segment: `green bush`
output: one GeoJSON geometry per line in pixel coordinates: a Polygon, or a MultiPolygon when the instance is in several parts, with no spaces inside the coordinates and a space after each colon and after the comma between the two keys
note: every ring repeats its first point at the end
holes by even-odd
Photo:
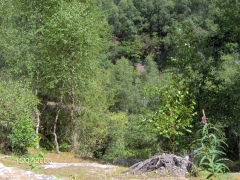
{"type": "Polygon", "coordinates": [[[37,100],[33,94],[33,93],[28,90],[24,85],[19,82],[9,81],[8,82],[4,81],[0,81],[0,128],[2,129],[2,133],[0,135],[0,141],[5,143],[0,146],[4,149],[9,149],[13,151],[18,153],[22,153],[26,151],[28,147],[33,146],[36,142],[36,136],[34,130],[34,123],[35,119],[34,117],[34,113],[37,109],[37,100]]]}
{"type": "Polygon", "coordinates": [[[106,144],[107,144],[106,151],[104,155],[104,158],[124,158],[126,157],[128,152],[126,150],[126,143],[124,137],[125,132],[126,134],[126,128],[128,124],[127,117],[126,113],[112,113],[110,117],[110,119],[108,123],[108,136],[106,144]]]}

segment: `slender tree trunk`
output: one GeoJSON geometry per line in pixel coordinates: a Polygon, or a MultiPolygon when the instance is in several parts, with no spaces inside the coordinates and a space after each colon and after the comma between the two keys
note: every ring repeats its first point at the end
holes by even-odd
{"type": "Polygon", "coordinates": [[[37,125],[36,126],[36,131],[35,129],[37,140],[36,149],[39,149],[39,137],[38,139],[39,135],[39,131],[40,121],[40,117],[38,111],[36,114],[37,125]]]}
{"type": "MultiPolygon", "coordinates": [[[[39,132],[40,120],[40,116],[37,110],[36,111],[36,120],[37,122],[35,131],[36,133],[37,140],[36,149],[39,149],[39,141],[38,136],[39,138],[39,132]]],[[[35,95],[37,99],[38,94],[38,90],[39,76],[39,67],[37,71],[36,84],[35,95]]]]}
{"type": "Polygon", "coordinates": [[[74,136],[75,127],[74,118],[74,113],[73,108],[75,103],[75,99],[74,94],[75,96],[74,88],[72,85],[72,106],[70,116],[71,127],[72,131],[72,136],[71,134],[72,138],[72,148],[75,149],[76,147],[74,136]]]}
{"type": "MultiPolygon", "coordinates": [[[[57,141],[57,136],[56,132],[58,119],[62,104],[63,100],[63,93],[61,93],[60,100],[60,106],[58,108],[55,118],[53,131],[54,141],[55,146],[56,150],[56,153],[59,154],[60,154],[59,150],[58,139],[57,141]]],[[[63,81],[62,88],[64,87],[64,83],[63,81]]]]}
{"type": "Polygon", "coordinates": [[[175,136],[173,136],[172,139],[170,137],[170,143],[172,147],[172,154],[175,154],[175,136]]]}
{"type": "MultiPolygon", "coordinates": [[[[73,64],[72,70],[71,73],[73,79],[72,86],[72,90],[71,88],[72,94],[72,103],[71,116],[70,114],[71,122],[70,120],[71,124],[72,134],[71,133],[72,141],[72,149],[75,150],[77,148],[78,144],[78,137],[76,123],[74,111],[75,103],[75,81],[74,83],[75,75],[74,70],[75,68],[73,64]]],[[[74,58],[72,59],[73,63],[74,64],[75,59],[74,58]]]]}
{"type": "Polygon", "coordinates": [[[75,107],[75,89],[73,84],[72,89],[72,106],[70,118],[71,118],[72,133],[71,137],[72,135],[72,141],[73,145],[72,143],[72,148],[75,150],[77,148],[78,144],[78,137],[76,124],[74,118],[74,114],[75,116],[73,108],[75,107]]]}
{"type": "Polygon", "coordinates": [[[59,147],[57,137],[56,131],[58,118],[59,117],[60,107],[57,111],[57,112],[54,123],[53,136],[54,134],[54,142],[56,150],[56,153],[59,154],[60,154],[59,149],[59,147]]]}
{"type": "MultiPolygon", "coordinates": [[[[39,138],[38,140],[39,134],[40,120],[40,116],[37,110],[36,113],[36,120],[37,122],[35,131],[37,139],[37,142],[36,149],[39,149],[39,138]]],[[[39,67],[39,62],[37,62],[37,66],[36,81],[35,94],[36,98],[38,97],[38,93],[39,79],[40,68],[39,67]]],[[[41,35],[39,31],[38,34],[38,42],[37,42],[39,45],[40,41],[41,35]]],[[[40,26],[42,23],[42,16],[41,14],[40,21],[40,26]]]]}
{"type": "Polygon", "coordinates": [[[238,147],[238,151],[239,161],[240,159],[240,137],[239,135],[238,147]]]}

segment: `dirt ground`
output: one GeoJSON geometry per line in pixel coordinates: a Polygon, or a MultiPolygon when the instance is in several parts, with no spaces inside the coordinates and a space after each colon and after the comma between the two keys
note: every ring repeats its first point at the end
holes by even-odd
{"type": "MultiPolygon", "coordinates": [[[[191,180],[189,178],[181,177],[160,176],[156,173],[153,172],[145,175],[136,175],[126,174],[120,173],[128,167],[123,167],[119,166],[115,168],[104,168],[105,166],[100,165],[109,165],[103,161],[86,158],[81,158],[77,157],[72,153],[63,153],[59,154],[51,153],[46,153],[45,158],[48,162],[61,163],[84,163],[89,165],[93,163],[95,164],[99,164],[102,168],[88,166],[74,167],[73,166],[54,169],[51,168],[47,169],[37,168],[39,169],[32,169],[25,163],[21,163],[17,162],[16,158],[12,157],[6,158],[1,158],[3,155],[0,154],[0,167],[0,180],[49,180],[66,179],[89,180],[136,180],[140,179],[145,180],[191,180]],[[9,168],[13,166],[15,168],[9,168]]],[[[240,179],[240,174],[233,174],[236,180],[240,179]]],[[[204,178],[199,177],[197,178],[192,178],[191,179],[195,180],[199,180],[204,178]]],[[[43,165],[41,164],[37,164],[38,166],[43,165]]]]}

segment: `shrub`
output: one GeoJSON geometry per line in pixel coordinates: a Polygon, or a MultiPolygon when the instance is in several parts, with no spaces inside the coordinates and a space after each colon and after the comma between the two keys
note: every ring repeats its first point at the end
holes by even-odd
{"type": "Polygon", "coordinates": [[[0,128],[2,129],[2,133],[0,135],[1,142],[4,142],[3,148],[7,149],[8,148],[17,153],[22,153],[26,151],[28,147],[33,146],[36,142],[36,138],[34,130],[34,123],[35,119],[33,114],[37,109],[37,100],[33,94],[33,93],[28,90],[23,84],[19,82],[9,81],[8,82],[4,81],[0,81],[0,128]]]}

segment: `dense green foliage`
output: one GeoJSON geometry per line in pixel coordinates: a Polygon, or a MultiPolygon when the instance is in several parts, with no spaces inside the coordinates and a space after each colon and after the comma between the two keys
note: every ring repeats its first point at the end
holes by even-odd
{"type": "Polygon", "coordinates": [[[75,150],[79,155],[110,158],[146,158],[157,153],[173,151],[178,154],[185,154],[200,145],[191,145],[193,141],[199,138],[197,130],[201,129],[200,119],[202,109],[206,110],[210,122],[214,125],[220,127],[229,147],[225,152],[230,158],[235,159],[240,157],[240,117],[240,74],[239,57],[240,29],[239,25],[240,13],[240,0],[201,0],[44,0],[1,0],[0,5],[0,73],[1,79],[0,88],[0,120],[1,138],[7,139],[4,148],[9,147],[13,150],[25,149],[35,144],[35,137],[40,140],[40,146],[48,150],[65,151],[75,150]],[[9,103],[6,110],[5,102],[9,103]]]}
{"type": "Polygon", "coordinates": [[[7,150],[8,148],[15,152],[21,153],[27,150],[27,148],[33,146],[36,141],[36,136],[34,131],[34,127],[35,121],[33,113],[37,107],[37,103],[38,101],[36,97],[29,91],[27,87],[24,87],[24,85],[18,82],[8,81],[0,81],[0,123],[1,131],[0,135],[1,143],[1,150],[7,150]]]}
{"type": "Polygon", "coordinates": [[[194,114],[195,116],[194,109],[195,102],[189,95],[189,91],[183,88],[183,84],[180,82],[171,82],[168,87],[162,87],[162,89],[154,88],[148,91],[148,93],[151,98],[158,99],[158,108],[153,110],[151,114],[155,114],[151,117],[146,117],[147,124],[151,129],[167,139],[170,143],[170,147],[174,153],[177,146],[179,151],[182,143],[182,136],[187,132],[191,133],[191,126],[193,119],[194,114]]]}

